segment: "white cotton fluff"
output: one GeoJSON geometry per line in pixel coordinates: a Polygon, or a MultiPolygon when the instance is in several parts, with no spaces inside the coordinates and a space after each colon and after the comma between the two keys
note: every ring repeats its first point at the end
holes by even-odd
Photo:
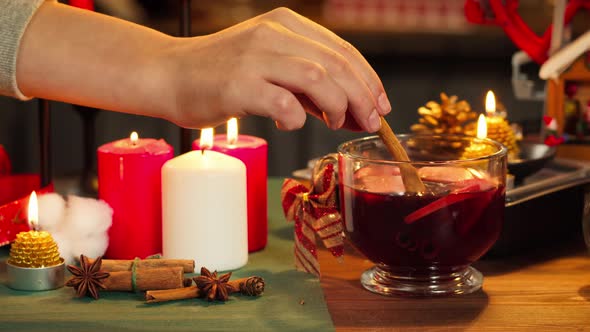
{"type": "Polygon", "coordinates": [[[80,239],[91,236],[103,234],[110,228],[112,221],[112,217],[113,211],[107,203],[101,200],[70,195],[68,198],[68,206],[65,214],[64,225],[67,226],[68,232],[80,239]]]}
{"type": "Polygon", "coordinates": [[[71,247],[71,242],[67,233],[63,232],[53,232],[52,236],[54,240],[57,244],[60,255],[64,260],[66,264],[73,264],[75,261],[75,255],[72,254],[71,247]]]}
{"type": "Polygon", "coordinates": [[[48,194],[39,197],[40,229],[49,231],[59,247],[60,254],[68,264],[73,264],[80,254],[93,258],[103,255],[108,247],[108,230],[111,226],[113,210],[105,201],[89,198],[85,198],[72,195],[68,196],[67,204],[59,194],[48,194]]]}
{"type": "Polygon", "coordinates": [[[51,233],[59,232],[59,229],[63,222],[66,205],[66,203],[62,196],[56,193],[49,193],[38,196],[39,228],[47,231],[51,233]]]}
{"type": "Polygon", "coordinates": [[[104,255],[105,252],[108,246],[108,237],[106,233],[100,234],[96,234],[89,237],[76,239],[76,240],[71,242],[71,249],[72,257],[78,258],[82,254],[88,257],[93,258],[104,255]]]}

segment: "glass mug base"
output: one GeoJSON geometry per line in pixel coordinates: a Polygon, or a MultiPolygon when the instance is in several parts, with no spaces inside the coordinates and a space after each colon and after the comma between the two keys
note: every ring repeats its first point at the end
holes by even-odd
{"type": "Polygon", "coordinates": [[[390,296],[427,297],[456,295],[473,293],[482,287],[483,277],[481,273],[475,268],[468,266],[460,270],[448,273],[431,273],[427,276],[416,277],[406,273],[396,273],[392,271],[388,271],[378,266],[375,266],[362,273],[360,281],[364,288],[372,292],[383,295],[390,296]]]}

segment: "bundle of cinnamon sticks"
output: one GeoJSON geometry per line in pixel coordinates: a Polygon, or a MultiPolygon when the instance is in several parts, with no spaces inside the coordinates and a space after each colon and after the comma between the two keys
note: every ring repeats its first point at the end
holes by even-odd
{"type": "Polygon", "coordinates": [[[191,260],[173,259],[117,260],[104,260],[100,257],[93,259],[80,255],[80,267],[68,265],[68,269],[73,275],[66,284],[76,290],[78,298],[86,295],[99,299],[99,290],[108,291],[146,291],[146,303],[152,303],[184,299],[205,297],[211,301],[215,300],[226,301],[233,292],[251,296],[260,296],[264,290],[264,279],[255,276],[229,281],[231,273],[218,277],[216,271],[212,273],[205,268],[201,268],[201,275],[193,278],[185,278],[184,273],[194,273],[195,262],[191,260]],[[196,286],[192,286],[194,278],[196,286]]]}

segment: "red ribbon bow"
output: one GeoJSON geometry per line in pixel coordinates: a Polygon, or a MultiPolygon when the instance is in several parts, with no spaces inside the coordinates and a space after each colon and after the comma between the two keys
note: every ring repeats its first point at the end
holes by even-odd
{"type": "Polygon", "coordinates": [[[281,192],[281,197],[284,214],[287,220],[295,222],[295,256],[297,269],[319,276],[320,272],[316,246],[316,235],[321,239],[324,245],[336,257],[343,256],[342,218],[337,206],[336,183],[334,164],[327,164],[314,177],[311,189],[292,179],[285,179],[281,192]]]}

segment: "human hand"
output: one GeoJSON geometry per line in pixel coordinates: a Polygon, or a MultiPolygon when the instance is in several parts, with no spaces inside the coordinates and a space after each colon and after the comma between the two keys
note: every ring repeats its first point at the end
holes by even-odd
{"type": "Polygon", "coordinates": [[[389,113],[391,107],[379,77],[359,52],[353,46],[325,28],[286,8],[279,8],[214,34],[190,39],[178,38],[160,54],[161,62],[165,64],[164,96],[170,100],[171,109],[165,117],[181,126],[197,128],[217,125],[232,117],[251,115],[268,117],[274,119],[279,129],[292,130],[303,127],[306,117],[306,112],[324,120],[331,129],[344,128],[374,132],[380,128],[380,116],[389,113]]]}

